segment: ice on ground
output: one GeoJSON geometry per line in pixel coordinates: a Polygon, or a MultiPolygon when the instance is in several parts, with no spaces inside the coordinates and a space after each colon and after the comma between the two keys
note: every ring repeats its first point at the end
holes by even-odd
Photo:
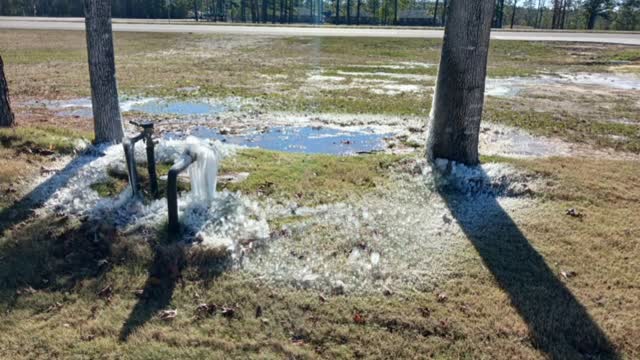
{"type": "Polygon", "coordinates": [[[395,79],[401,79],[417,81],[434,81],[435,77],[430,75],[408,74],[399,73],[383,72],[362,72],[344,71],[338,70],[337,74],[346,76],[359,77],[372,77],[376,76],[379,77],[383,77],[395,79]]]}
{"type": "Polygon", "coordinates": [[[371,91],[376,94],[395,95],[405,93],[416,93],[421,91],[425,88],[423,86],[410,84],[385,84],[380,88],[372,89],[371,91]]]}
{"type": "Polygon", "coordinates": [[[630,74],[614,74],[592,73],[580,73],[578,74],[559,74],[556,76],[543,75],[531,77],[516,77],[487,79],[485,93],[490,96],[499,97],[515,97],[528,88],[542,86],[575,85],[594,86],[605,87],[620,90],[640,90],[640,77],[630,74]]]}
{"type": "MultiPolygon", "coordinates": [[[[156,159],[160,162],[172,162],[178,159],[184,151],[195,147],[202,161],[192,174],[192,180],[200,191],[180,195],[178,201],[180,218],[186,238],[199,241],[204,245],[223,246],[229,249],[235,257],[239,252],[240,241],[266,239],[269,235],[269,229],[264,214],[256,203],[239,194],[224,191],[213,196],[211,179],[201,179],[204,173],[211,174],[216,165],[213,156],[223,158],[235,152],[233,147],[219,143],[191,138],[184,141],[169,140],[160,142],[156,148],[156,159]]],[[[111,166],[125,167],[124,151],[120,145],[99,148],[77,158],[45,182],[47,189],[38,187],[39,191],[47,191],[50,195],[45,201],[41,212],[53,212],[76,216],[86,216],[90,219],[110,222],[118,228],[125,229],[142,226],[156,226],[167,220],[167,201],[163,198],[146,203],[131,196],[131,192],[129,188],[114,198],[102,198],[89,186],[107,180],[108,176],[107,170],[111,166]]],[[[144,146],[137,146],[135,156],[140,164],[146,161],[144,146]]]]}
{"type": "MultiPolygon", "coordinates": [[[[296,209],[295,214],[314,215],[309,219],[285,228],[283,235],[270,241],[243,259],[242,269],[264,282],[277,286],[287,285],[294,287],[315,289],[327,292],[361,294],[380,292],[387,288],[397,291],[407,291],[433,289],[441,280],[457,272],[465,262],[476,261],[464,231],[450,209],[451,204],[443,198],[442,191],[456,191],[457,205],[465,207],[465,227],[481,226],[488,218],[497,217],[502,209],[515,216],[532,210],[535,202],[526,196],[528,187],[535,187],[536,180],[504,164],[491,164],[476,168],[452,164],[439,164],[450,174],[441,176],[424,163],[424,169],[420,175],[397,174],[394,185],[350,202],[322,206],[317,209],[296,209]]],[[[287,211],[271,213],[274,208],[269,208],[270,216],[280,216],[287,211]]]]}
{"type": "Polygon", "coordinates": [[[337,76],[328,76],[316,74],[315,74],[308,77],[307,80],[313,82],[324,82],[328,81],[329,82],[338,82],[343,81],[347,78],[343,77],[337,76]]]}

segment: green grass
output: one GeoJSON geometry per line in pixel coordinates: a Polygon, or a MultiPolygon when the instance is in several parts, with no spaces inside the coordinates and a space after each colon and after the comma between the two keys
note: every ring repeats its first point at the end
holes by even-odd
{"type": "Polygon", "coordinates": [[[275,152],[262,150],[243,150],[234,157],[223,161],[220,173],[233,172],[249,172],[249,177],[243,182],[226,184],[226,189],[233,191],[240,191],[246,194],[255,194],[261,197],[268,197],[283,201],[292,200],[302,205],[315,205],[335,202],[361,195],[365,192],[377,187],[384,187],[388,180],[388,171],[392,164],[403,157],[381,154],[341,157],[322,155],[311,155],[275,152]]]}
{"type": "Polygon", "coordinates": [[[48,150],[64,154],[69,154],[74,152],[77,146],[78,140],[91,141],[94,135],[64,128],[57,128],[49,126],[37,127],[0,128],[0,142],[4,148],[25,149],[37,152],[40,151],[48,150]]]}
{"type": "MultiPolygon", "coordinates": [[[[497,101],[489,101],[485,113],[485,120],[525,129],[534,134],[562,138],[570,142],[575,142],[591,144],[599,148],[611,148],[616,150],[640,153],[640,132],[637,125],[604,121],[588,116],[582,116],[563,110],[553,112],[549,111],[539,111],[533,108],[518,109],[508,102],[497,101]]],[[[626,114],[626,107],[621,113],[626,114]]],[[[629,116],[632,120],[635,115],[629,116]]]]}
{"type": "MultiPolygon", "coordinates": [[[[240,271],[212,271],[220,266],[218,255],[201,253],[196,249],[158,242],[157,230],[120,233],[106,225],[83,223],[63,216],[30,220],[0,239],[0,309],[2,315],[0,345],[4,356],[13,359],[107,357],[132,359],[149,358],[384,358],[389,357],[412,358],[421,353],[438,358],[511,358],[536,359],[545,357],[538,345],[552,338],[538,339],[513,307],[509,296],[477,257],[454,275],[442,281],[434,291],[407,291],[391,295],[335,296],[283,286],[269,287],[240,271]],[[236,308],[234,317],[200,315],[195,309],[201,302],[236,308]],[[172,321],[161,321],[156,314],[163,309],[178,309],[178,317],[172,321]],[[111,297],[98,294],[110,286],[111,297]],[[447,293],[447,301],[438,301],[439,293],[447,293]],[[353,321],[357,313],[364,321],[353,321]],[[144,289],[142,298],[134,293],[144,289]]],[[[639,329],[635,320],[638,298],[634,275],[639,223],[636,216],[640,202],[640,194],[634,186],[640,179],[636,163],[569,159],[515,160],[511,163],[547,177],[546,201],[534,216],[516,219],[519,227],[554,272],[569,268],[579,275],[564,283],[606,333],[622,355],[634,359],[640,348],[634,336],[639,329]],[[572,219],[562,214],[567,207],[576,207],[588,215],[582,220],[572,219]]],[[[240,154],[234,167],[272,172],[259,165],[264,161],[277,161],[292,173],[307,167],[319,172],[325,160],[303,161],[304,157],[287,160],[272,152],[240,154]]],[[[354,157],[348,167],[358,167],[358,162],[371,165],[369,157],[354,157]]],[[[304,220],[294,216],[272,222],[280,226],[304,220]]],[[[288,193],[299,190],[291,184],[297,176],[283,177],[288,193]]],[[[562,329],[575,320],[572,313],[564,313],[562,329]]],[[[563,337],[579,340],[582,332],[562,333],[563,337]]],[[[321,178],[330,178],[337,173],[321,172],[321,178]]],[[[546,314],[538,312],[536,322],[544,321],[546,314]]],[[[568,350],[558,343],[557,353],[568,350]]],[[[485,162],[502,160],[498,158],[483,158],[485,162]]]]}

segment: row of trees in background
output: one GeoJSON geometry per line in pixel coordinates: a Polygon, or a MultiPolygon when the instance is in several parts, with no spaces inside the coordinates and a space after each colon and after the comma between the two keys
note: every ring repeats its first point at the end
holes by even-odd
{"type": "MultiPolygon", "coordinates": [[[[125,18],[194,18],[198,20],[267,23],[310,23],[408,25],[443,25],[446,21],[445,11],[448,0],[112,0],[112,13],[114,17],[125,18]]],[[[496,0],[493,28],[514,27],[565,29],[593,29],[640,30],[640,0],[496,0]]],[[[83,3],[76,0],[0,0],[0,15],[55,16],[84,16],[83,3]]]]}

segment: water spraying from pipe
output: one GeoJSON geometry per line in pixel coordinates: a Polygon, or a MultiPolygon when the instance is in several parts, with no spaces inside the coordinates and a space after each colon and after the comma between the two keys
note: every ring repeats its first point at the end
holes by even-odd
{"type": "Polygon", "coordinates": [[[178,161],[173,165],[168,174],[167,197],[169,224],[169,231],[174,233],[179,232],[180,226],[178,215],[178,209],[177,178],[180,173],[188,168],[191,182],[191,198],[196,202],[207,205],[211,204],[215,197],[217,179],[218,161],[220,155],[215,148],[202,145],[198,142],[194,142],[192,138],[188,138],[186,149],[178,161]]]}
{"type": "Polygon", "coordinates": [[[187,151],[197,159],[189,168],[189,172],[191,183],[191,193],[195,200],[207,203],[213,202],[215,195],[217,182],[218,164],[219,155],[215,148],[208,147],[195,144],[189,146],[187,151]]]}

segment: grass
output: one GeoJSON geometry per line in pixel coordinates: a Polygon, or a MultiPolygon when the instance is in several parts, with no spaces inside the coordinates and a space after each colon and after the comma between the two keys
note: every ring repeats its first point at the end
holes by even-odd
{"type": "Polygon", "coordinates": [[[70,154],[75,152],[78,146],[78,141],[91,141],[93,134],[62,128],[56,128],[49,126],[30,126],[28,127],[4,128],[0,128],[0,142],[4,148],[10,148],[24,151],[37,152],[50,151],[62,154],[70,154]]]}
{"type": "MultiPolygon", "coordinates": [[[[592,345],[609,341],[622,358],[640,358],[638,313],[640,289],[637,285],[640,230],[640,195],[638,162],[561,158],[525,160],[483,156],[482,162],[503,162],[539,174],[546,186],[533,196],[538,205],[525,215],[504,214],[503,219],[488,219],[480,234],[469,230],[469,260],[430,290],[362,295],[335,295],[287,286],[272,287],[240,270],[230,269],[220,254],[172,243],[165,238],[162,226],[128,231],[113,230],[107,217],[96,223],[56,215],[27,217],[0,235],[0,355],[12,359],[87,358],[413,358],[420,356],[445,359],[474,358],[608,358],[592,345]],[[159,319],[158,311],[177,308],[178,316],[170,322],[159,319]],[[214,316],[196,310],[202,302],[219,306],[214,316]],[[575,208],[585,216],[576,219],[564,214],[568,208],[575,208]],[[221,307],[235,308],[234,316],[222,316],[221,307]],[[577,274],[565,279],[563,271],[577,274]]],[[[257,98],[267,109],[424,115],[430,104],[428,93],[384,97],[358,91],[346,92],[339,90],[302,92],[308,71],[323,68],[333,72],[364,63],[374,66],[409,61],[437,63],[440,41],[411,39],[258,39],[252,42],[230,37],[169,34],[116,34],[119,85],[126,94],[172,96],[178,87],[201,86],[198,96],[239,96],[257,98]],[[287,75],[282,85],[268,87],[263,76],[287,75]]],[[[221,173],[250,172],[247,180],[223,186],[255,198],[310,205],[357,201],[361,195],[388,188],[404,156],[376,155],[337,157],[244,150],[222,164],[221,173]]],[[[86,96],[88,92],[83,34],[74,32],[2,31],[0,39],[13,97],[21,100],[86,96]]],[[[636,122],[637,114],[628,98],[592,97],[573,99],[584,110],[554,111],[542,105],[551,98],[528,98],[526,102],[490,99],[485,110],[487,119],[524,128],[532,132],[605,146],[615,146],[605,135],[621,135],[627,140],[616,148],[638,152],[638,135],[631,124],[605,122],[602,113],[636,122]],[[611,109],[601,109],[593,104],[611,104],[611,109]]],[[[636,60],[634,47],[495,41],[491,48],[490,76],[519,76],[541,71],[608,71],[609,60],[636,60]]],[[[0,131],[0,208],[9,206],[24,194],[9,192],[10,187],[37,174],[53,157],[72,153],[76,138],[91,139],[88,133],[26,124],[0,131]]],[[[112,174],[110,181],[92,186],[103,196],[113,196],[126,186],[124,174],[112,174]]],[[[307,217],[290,216],[270,220],[272,230],[304,222],[307,217]]],[[[161,163],[158,173],[165,174],[169,165],[161,163]]],[[[138,169],[144,183],[147,170],[138,169]]],[[[27,110],[17,105],[19,116],[27,110]]]]}
{"type": "Polygon", "coordinates": [[[246,194],[256,194],[260,197],[267,197],[281,201],[295,201],[301,205],[316,205],[337,202],[361,195],[365,192],[377,187],[383,187],[389,179],[388,172],[391,165],[403,157],[381,154],[341,157],[318,155],[290,154],[261,150],[243,150],[234,157],[222,163],[221,173],[234,172],[247,172],[251,174],[245,181],[224,185],[230,191],[240,191],[246,194]]]}
{"type": "Polygon", "coordinates": [[[535,103],[515,104],[509,101],[490,98],[485,109],[485,119],[490,121],[524,129],[534,134],[562,138],[570,142],[586,143],[599,148],[607,148],[636,153],[640,153],[640,132],[637,125],[640,120],[637,113],[632,113],[633,104],[617,103],[616,108],[612,109],[608,108],[590,112],[578,113],[572,109],[562,110],[540,107],[536,107],[535,103]],[[627,119],[625,123],[606,120],[608,115],[613,119],[627,119]]]}
{"type": "MultiPolygon", "coordinates": [[[[215,259],[195,253],[194,249],[157,244],[152,231],[121,234],[108,227],[57,217],[29,221],[0,240],[0,307],[5,316],[0,328],[5,335],[0,339],[3,354],[13,359],[28,358],[74,357],[167,358],[236,357],[261,358],[383,358],[393,355],[408,359],[420,353],[440,358],[481,358],[490,354],[492,358],[543,358],[545,349],[557,354],[567,350],[560,341],[551,350],[521,316],[511,294],[499,285],[478,256],[455,275],[439,284],[433,292],[402,292],[391,295],[335,296],[286,287],[271,288],[238,271],[207,273],[215,259]],[[202,302],[235,308],[234,316],[200,314],[196,309],[202,302]],[[171,322],[158,319],[157,311],[178,308],[178,317],[171,322]],[[440,293],[447,293],[447,301],[437,300],[440,293]],[[142,289],[144,296],[134,293],[142,289]]],[[[640,290],[634,284],[640,224],[634,215],[639,211],[640,194],[634,185],[640,176],[635,163],[568,159],[512,160],[515,165],[546,176],[550,183],[539,212],[535,217],[517,219],[518,226],[557,277],[560,271],[570,269],[579,275],[562,282],[608,336],[619,352],[631,359],[640,354],[640,346],[634,337],[639,325],[634,321],[640,290]],[[576,207],[587,215],[581,221],[562,214],[567,207],[576,207]]],[[[309,161],[303,157],[289,161],[271,152],[240,154],[234,169],[251,169],[260,174],[263,160],[276,161],[289,172],[298,172],[301,166],[321,172],[323,160],[309,161]]],[[[282,177],[288,192],[296,192],[295,177],[282,177]]],[[[545,320],[545,313],[535,306],[538,319],[527,319],[534,323],[545,320]]],[[[566,313],[561,329],[572,323],[572,313],[566,313]]],[[[281,225],[303,219],[283,219],[281,225]]],[[[575,336],[569,333],[562,335],[570,340],[575,336]]],[[[336,175],[324,172],[322,178],[336,175]]],[[[483,161],[500,161],[487,157],[483,161]]]]}

